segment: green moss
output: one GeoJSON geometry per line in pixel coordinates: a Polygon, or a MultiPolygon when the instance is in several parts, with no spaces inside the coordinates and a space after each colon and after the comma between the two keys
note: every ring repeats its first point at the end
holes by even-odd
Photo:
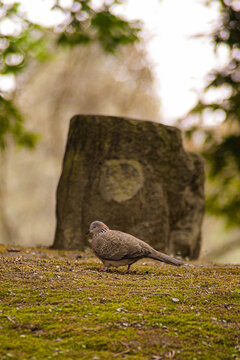
{"type": "Polygon", "coordinates": [[[119,203],[123,202],[130,199],[140,190],[143,185],[144,181],[143,171],[141,166],[139,162],[135,160],[127,159],[113,159],[105,162],[101,170],[100,187],[100,191],[103,198],[107,201],[113,200],[119,203]]]}
{"type": "Polygon", "coordinates": [[[123,358],[128,360],[135,359],[150,359],[154,356],[177,359],[231,359],[239,357],[237,345],[239,297],[238,282],[240,270],[238,266],[213,266],[177,268],[150,262],[146,265],[136,264],[134,273],[124,276],[121,269],[102,274],[98,272],[99,264],[95,258],[89,258],[89,254],[82,254],[82,259],[76,262],[76,252],[41,250],[21,249],[20,253],[13,254],[7,252],[5,247],[0,246],[0,279],[0,359],[90,359],[97,358],[102,359],[123,358]],[[178,302],[173,302],[172,298],[179,298],[178,302]]]}

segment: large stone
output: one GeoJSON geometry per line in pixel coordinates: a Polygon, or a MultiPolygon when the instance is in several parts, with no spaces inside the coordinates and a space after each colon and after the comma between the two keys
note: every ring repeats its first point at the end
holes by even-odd
{"type": "Polygon", "coordinates": [[[55,238],[53,247],[61,249],[77,249],[82,250],[88,246],[88,239],[85,234],[91,222],[95,220],[101,220],[113,229],[121,230],[132,234],[146,241],[156,248],[174,254],[178,253],[191,258],[197,258],[199,254],[201,241],[201,226],[204,210],[204,171],[202,158],[196,154],[187,152],[183,149],[180,131],[176,128],[148,121],[143,121],[107,116],[80,115],[72,118],[71,120],[62,172],[57,191],[57,224],[55,238]]]}

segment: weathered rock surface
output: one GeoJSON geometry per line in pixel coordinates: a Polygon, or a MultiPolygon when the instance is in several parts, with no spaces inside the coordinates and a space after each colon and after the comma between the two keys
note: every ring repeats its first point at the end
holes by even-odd
{"type": "Polygon", "coordinates": [[[79,115],[72,118],[71,120],[62,172],[57,191],[57,226],[53,247],[63,249],[77,249],[81,250],[88,245],[88,239],[85,234],[91,222],[95,220],[100,220],[107,224],[110,228],[128,232],[149,243],[157,249],[173,254],[180,253],[191,258],[197,258],[199,254],[201,241],[201,226],[204,210],[204,173],[203,160],[199,155],[187,152],[183,149],[180,131],[176,128],[156,123],[108,116],[79,115]]]}

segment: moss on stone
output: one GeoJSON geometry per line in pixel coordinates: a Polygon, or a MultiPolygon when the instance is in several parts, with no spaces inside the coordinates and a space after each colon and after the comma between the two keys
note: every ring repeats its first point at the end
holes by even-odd
{"type": "Polygon", "coordinates": [[[204,176],[203,163],[201,157],[197,155],[193,157],[183,149],[180,131],[176,128],[148,121],[140,121],[131,119],[108,116],[78,115],[71,120],[62,173],[59,183],[57,194],[57,224],[53,248],[84,250],[87,245],[87,240],[85,234],[91,222],[97,219],[106,223],[110,228],[127,232],[146,241],[159,250],[163,250],[191,258],[198,258],[201,240],[201,226],[204,209],[204,196],[203,192],[204,176]]]}

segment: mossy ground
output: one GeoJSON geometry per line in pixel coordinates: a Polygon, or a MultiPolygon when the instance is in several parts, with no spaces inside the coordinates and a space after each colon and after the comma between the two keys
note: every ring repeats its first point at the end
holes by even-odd
{"type": "Polygon", "coordinates": [[[77,259],[78,252],[64,252],[40,249],[22,249],[19,253],[8,252],[5,246],[0,246],[0,359],[103,359],[186,359],[198,360],[219,359],[223,360],[240,358],[239,335],[239,292],[240,266],[219,266],[194,264],[190,266],[178,268],[151,261],[143,261],[133,265],[133,273],[124,276],[122,267],[109,273],[99,273],[100,262],[89,253],[84,253],[77,259]]]}

